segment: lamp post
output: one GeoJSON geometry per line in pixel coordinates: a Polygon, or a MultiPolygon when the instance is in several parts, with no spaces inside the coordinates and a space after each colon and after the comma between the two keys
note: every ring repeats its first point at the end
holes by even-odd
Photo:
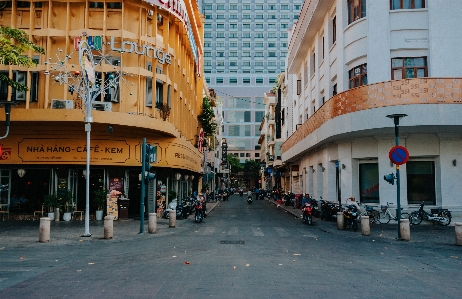
{"type": "Polygon", "coordinates": [[[4,101],[0,101],[0,106],[3,106],[5,110],[5,118],[6,128],[6,132],[4,136],[0,137],[0,139],[3,139],[7,137],[9,132],[10,121],[10,117],[11,107],[19,104],[19,102],[12,101],[8,101],[2,100],[4,101]]]}
{"type": "MultiPolygon", "coordinates": [[[[400,193],[400,180],[399,165],[395,163],[396,167],[396,171],[397,189],[397,210],[398,232],[398,239],[401,239],[400,223],[401,215],[400,193]]],[[[407,116],[406,114],[390,114],[392,115],[387,115],[388,118],[393,119],[395,127],[395,145],[398,146],[399,144],[399,123],[400,119],[407,116]]]]}

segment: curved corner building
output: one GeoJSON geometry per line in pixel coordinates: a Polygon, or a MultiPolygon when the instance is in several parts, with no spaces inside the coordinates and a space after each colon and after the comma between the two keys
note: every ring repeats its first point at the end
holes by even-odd
{"type": "Polygon", "coordinates": [[[299,20],[293,30],[289,46],[287,76],[290,104],[285,107],[289,120],[281,130],[290,132],[283,146],[282,160],[294,170],[286,174],[293,190],[299,189],[318,198],[343,202],[346,197],[353,196],[365,203],[376,205],[397,204],[397,187],[384,180],[385,175],[397,173],[389,157],[390,150],[396,145],[396,136],[409,153],[409,161],[400,167],[400,190],[401,206],[415,211],[422,202],[428,205],[425,209],[440,207],[460,211],[462,207],[460,199],[462,175],[462,63],[460,52],[462,45],[462,32],[452,29],[461,27],[462,6],[460,1],[420,0],[405,1],[337,0],[305,1],[299,20]],[[394,120],[387,117],[394,114],[406,114],[399,121],[399,131],[396,135],[394,120]]]}
{"type": "MultiPolygon", "coordinates": [[[[28,33],[29,39],[45,49],[46,55],[31,53],[38,65],[30,68],[0,65],[0,71],[29,87],[29,92],[18,92],[4,85],[0,87],[1,100],[14,100],[20,103],[12,108],[10,132],[6,138],[0,141],[2,148],[0,163],[1,202],[3,210],[8,208],[10,215],[28,213],[40,208],[45,194],[71,190],[75,200],[74,209],[81,210],[85,208],[86,126],[83,119],[87,117],[85,101],[63,77],[62,68],[67,76],[82,76],[79,64],[79,42],[85,41],[94,48],[93,59],[99,65],[93,69],[96,79],[113,78],[114,74],[123,74],[119,83],[104,91],[92,104],[91,116],[90,177],[91,196],[97,188],[117,189],[130,199],[129,214],[140,215],[139,175],[141,171],[141,145],[144,137],[148,144],[157,146],[157,161],[150,170],[157,178],[149,184],[147,212],[154,212],[159,204],[164,204],[168,191],[189,192],[197,187],[203,156],[196,147],[198,128],[197,116],[200,112],[203,95],[203,77],[201,73],[202,37],[202,22],[196,1],[186,0],[128,0],[98,1],[78,0],[66,1],[27,1],[0,1],[0,25],[21,29],[28,33]],[[27,204],[15,205],[17,197],[26,197],[27,204]],[[105,62],[99,62],[103,53],[105,62]]],[[[0,118],[5,120],[4,112],[0,112],[0,118]]],[[[6,122],[0,122],[2,131],[6,122]]]]}

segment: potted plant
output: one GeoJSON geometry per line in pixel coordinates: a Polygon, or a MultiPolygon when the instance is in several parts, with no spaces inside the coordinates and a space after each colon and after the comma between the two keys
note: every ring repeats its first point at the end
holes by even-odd
{"type": "Polygon", "coordinates": [[[64,203],[64,209],[63,220],[66,221],[70,221],[72,217],[73,200],[72,193],[70,190],[67,190],[65,194],[61,197],[61,203],[64,203]]]}
{"type": "Polygon", "coordinates": [[[103,188],[95,190],[94,193],[94,201],[93,201],[96,206],[96,220],[102,220],[103,218],[104,206],[106,205],[107,201],[107,190],[103,188]]]}
{"type": "Polygon", "coordinates": [[[48,216],[52,221],[55,219],[55,215],[54,210],[58,205],[59,201],[57,194],[52,193],[54,194],[45,195],[44,198],[44,205],[47,207],[48,211],[48,216]]]}

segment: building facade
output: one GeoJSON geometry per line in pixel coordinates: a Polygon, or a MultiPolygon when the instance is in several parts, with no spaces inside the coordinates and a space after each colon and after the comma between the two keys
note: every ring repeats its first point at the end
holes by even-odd
{"type": "Polygon", "coordinates": [[[197,147],[199,128],[197,117],[201,110],[204,88],[201,62],[203,38],[202,20],[196,1],[182,0],[172,3],[158,0],[78,1],[28,1],[2,1],[0,9],[0,25],[24,30],[32,41],[45,49],[46,55],[31,54],[38,64],[34,67],[0,66],[0,71],[30,88],[29,92],[22,93],[4,85],[0,87],[1,100],[12,100],[20,103],[12,108],[10,132],[1,142],[2,154],[0,161],[1,199],[2,209],[9,209],[9,213],[28,212],[38,209],[43,202],[43,195],[68,190],[72,191],[74,208],[80,210],[85,209],[85,180],[89,175],[91,194],[99,188],[116,189],[130,199],[129,215],[140,215],[140,201],[141,145],[144,137],[150,145],[157,146],[157,161],[150,170],[157,176],[149,185],[145,212],[153,212],[167,200],[169,190],[183,194],[197,188],[200,176],[203,171],[203,155],[197,147]],[[75,77],[91,81],[89,95],[99,94],[91,104],[91,119],[87,119],[86,108],[90,104],[75,90],[80,87],[71,82],[75,77]],[[20,207],[14,206],[15,198],[23,195],[28,203],[20,207]],[[87,150],[90,151],[90,174],[86,173],[87,150]],[[87,129],[91,130],[90,149],[86,147],[87,129]],[[87,54],[80,54],[79,46],[87,44],[87,54]],[[108,80],[111,88],[103,89],[108,80]],[[112,81],[115,77],[119,78],[118,82],[112,81]]]}
{"type": "Polygon", "coordinates": [[[285,58],[287,54],[287,31],[298,18],[302,1],[291,1],[287,0],[277,1],[251,0],[240,1],[234,0],[228,1],[220,0],[216,1],[204,0],[202,4],[202,11],[205,17],[204,30],[204,71],[207,84],[215,90],[223,105],[223,123],[222,133],[228,144],[228,153],[236,155],[243,164],[247,160],[255,160],[260,161],[259,128],[265,112],[264,99],[263,94],[269,92],[275,85],[277,76],[285,67],[285,58]]]}
{"type": "Polygon", "coordinates": [[[386,182],[383,176],[397,171],[390,161],[389,153],[396,143],[394,121],[386,116],[405,113],[399,124],[399,144],[408,150],[410,157],[408,162],[400,167],[401,204],[405,209],[414,208],[421,203],[460,211],[462,207],[460,198],[462,173],[460,165],[462,137],[461,133],[462,93],[462,62],[459,53],[462,43],[462,33],[447,29],[460,27],[462,8],[459,1],[428,0],[424,1],[319,0],[305,2],[290,41],[287,66],[288,118],[282,131],[289,131],[288,137],[282,147],[282,161],[287,165],[296,166],[296,171],[290,171],[291,182],[296,182],[303,192],[332,201],[343,201],[345,197],[354,196],[363,203],[376,204],[396,203],[397,187],[386,182]]]}

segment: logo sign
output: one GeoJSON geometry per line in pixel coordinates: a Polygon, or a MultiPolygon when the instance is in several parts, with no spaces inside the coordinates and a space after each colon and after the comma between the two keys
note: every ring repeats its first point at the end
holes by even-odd
{"type": "Polygon", "coordinates": [[[401,146],[394,146],[389,152],[389,157],[391,162],[397,165],[401,165],[406,163],[409,159],[409,153],[407,149],[405,147],[401,146]]]}

